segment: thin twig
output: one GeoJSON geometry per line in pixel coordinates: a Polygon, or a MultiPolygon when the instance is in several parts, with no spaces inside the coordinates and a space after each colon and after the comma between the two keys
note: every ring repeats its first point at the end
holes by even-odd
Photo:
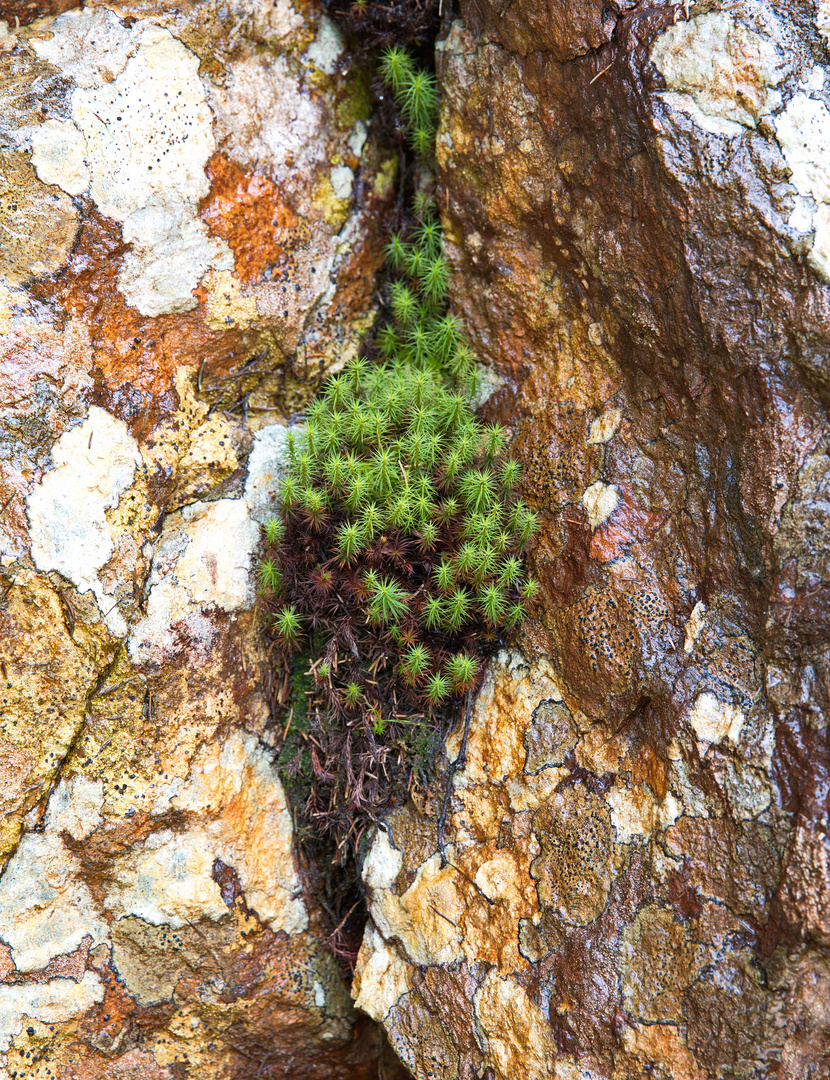
{"type": "Polygon", "coordinates": [[[457,924],[450,919],[436,908],[434,905],[430,904],[430,906],[434,913],[447,922],[452,926],[458,930],[457,924]]]}
{"type": "Polygon", "coordinates": [[[592,78],[588,84],[589,87],[596,81],[613,66],[613,60],[612,63],[600,71],[592,78]]]}

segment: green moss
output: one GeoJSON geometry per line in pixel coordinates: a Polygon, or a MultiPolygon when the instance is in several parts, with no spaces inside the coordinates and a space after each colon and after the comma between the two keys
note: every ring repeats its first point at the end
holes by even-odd
{"type": "Polygon", "coordinates": [[[372,110],[372,100],[370,87],[371,77],[366,68],[359,68],[352,71],[346,85],[343,97],[336,103],[334,111],[335,122],[339,129],[345,131],[351,131],[357,121],[367,122],[370,117],[372,110]]]}
{"type": "MultiPolygon", "coordinates": [[[[535,515],[514,496],[520,469],[506,452],[507,433],[497,425],[482,425],[472,411],[478,373],[458,319],[445,311],[449,272],[442,250],[441,228],[432,192],[420,192],[409,228],[388,244],[390,319],[376,335],[381,362],[353,357],[308,408],[304,430],[288,435],[288,471],[277,495],[283,530],[271,525],[258,577],[275,644],[291,668],[292,690],[281,761],[318,833],[352,833],[363,814],[378,812],[436,744],[442,720],[481,679],[484,658],[497,635],[520,622],[533,591],[520,558],[537,525],[535,515]],[[315,764],[310,773],[309,742],[314,745],[315,764]]],[[[437,108],[435,80],[398,49],[389,51],[383,63],[418,153],[432,156],[437,108]]]]}

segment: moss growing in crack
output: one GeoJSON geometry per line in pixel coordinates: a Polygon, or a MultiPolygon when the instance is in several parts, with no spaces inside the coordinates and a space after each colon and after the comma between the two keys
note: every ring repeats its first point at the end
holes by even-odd
{"type": "MultiPolygon", "coordinates": [[[[302,815],[316,836],[333,835],[344,859],[366,822],[403,795],[459,703],[480,682],[484,660],[499,635],[521,621],[534,590],[524,571],[521,555],[536,529],[536,517],[515,495],[520,469],[507,453],[507,432],[497,425],[483,425],[472,412],[478,374],[457,318],[446,312],[448,277],[439,221],[431,191],[421,191],[408,228],[392,236],[387,247],[389,318],[376,335],[377,362],[359,356],[330,381],[308,409],[304,428],[288,435],[288,469],[277,494],[278,517],[266,529],[264,556],[259,568],[261,599],[275,650],[294,685],[302,683],[307,712],[300,718],[295,688],[290,701],[298,716],[289,724],[281,758],[290,782],[305,793],[302,815]]],[[[427,160],[433,154],[437,106],[435,79],[401,49],[387,49],[382,65],[417,153],[427,160]]]]}

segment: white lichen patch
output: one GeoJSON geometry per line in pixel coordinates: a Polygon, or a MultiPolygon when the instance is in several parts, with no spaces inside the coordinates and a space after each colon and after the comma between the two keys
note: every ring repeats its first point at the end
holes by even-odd
{"type": "Polygon", "coordinates": [[[53,957],[72,953],[88,935],[93,946],[109,940],[109,926],[97,910],[91,893],[84,881],[78,865],[61,840],[56,828],[47,827],[45,833],[24,835],[0,882],[0,939],[10,946],[15,964],[19,971],[34,971],[45,967],[53,957]]]}
{"type": "Polygon", "coordinates": [[[254,56],[233,65],[224,86],[210,89],[210,104],[215,115],[217,137],[239,161],[251,165],[260,162],[268,167],[270,174],[289,188],[295,188],[298,178],[312,176],[325,160],[326,148],[324,105],[303,90],[285,57],[264,54],[254,56]]]}
{"type": "Polygon", "coordinates": [[[622,412],[618,409],[609,409],[592,421],[588,437],[586,441],[588,445],[606,444],[618,431],[622,420],[622,412]]]}
{"type": "Polygon", "coordinates": [[[823,37],[830,45],[830,0],[817,0],[816,25],[823,37]]]}
{"type": "Polygon", "coordinates": [[[707,691],[697,697],[689,715],[689,720],[695,735],[701,755],[705,754],[710,745],[717,745],[726,738],[733,747],[738,744],[746,716],[739,707],[722,702],[712,693],[707,691]]]}
{"type": "Polygon", "coordinates": [[[215,605],[228,613],[244,609],[253,602],[252,570],[254,553],[260,538],[259,527],[249,514],[247,503],[243,500],[225,499],[210,503],[198,502],[182,508],[181,517],[190,540],[176,566],[176,578],[187,590],[193,601],[202,605],[215,605]]]}
{"type": "Polygon", "coordinates": [[[586,488],[582,498],[582,502],[588,514],[590,526],[593,531],[605,524],[617,508],[619,501],[619,494],[616,486],[597,481],[586,488]]]}
{"type": "Polygon", "coordinates": [[[56,1024],[81,1016],[104,998],[105,988],[96,972],[87,970],[79,983],[70,978],[58,978],[42,982],[35,982],[18,985],[0,985],[0,1051],[7,1051],[14,1037],[20,1033],[26,1020],[35,1020],[45,1024],[56,1024]]]}
{"type": "Polygon", "coordinates": [[[673,824],[683,812],[683,805],[669,791],[659,803],[649,790],[641,786],[633,787],[618,779],[606,794],[605,799],[611,809],[611,818],[619,843],[629,844],[639,837],[646,839],[654,833],[673,824]]]}
{"type": "Polygon", "coordinates": [[[155,549],[145,616],[136,623],[129,638],[129,651],[134,662],[161,663],[181,649],[186,642],[206,654],[214,638],[214,624],[204,610],[214,607],[229,613],[246,609],[253,601],[252,571],[255,551],[260,539],[259,526],[249,513],[247,502],[241,499],[193,503],[167,520],[163,534],[155,549]]]}
{"type": "Polygon", "coordinates": [[[118,280],[124,299],[146,316],[185,311],[197,305],[192,292],[209,268],[231,270],[234,259],[225,241],[211,237],[198,215],[198,202],[210,190],[204,167],[215,148],[211,114],[198,73],[199,59],[168,31],[143,20],[126,29],[113,13],[98,10],[70,12],[51,23],[51,37],[31,40],[36,52],[59,67],[77,83],[71,97],[71,122],[48,121],[32,134],[33,162],[41,178],[76,196],[87,189],[101,213],[121,223],[125,241],[133,246],[124,258],[118,280]],[[88,61],[89,53],[99,58],[97,63],[88,61]]]}
{"type": "Polygon", "coordinates": [[[353,987],[355,1005],[377,1022],[382,1022],[388,1015],[391,1009],[410,988],[410,966],[395,953],[374,927],[370,924],[366,930],[359,954],[353,987]]]}
{"type": "Polygon", "coordinates": [[[287,465],[287,439],[290,428],[279,423],[261,429],[255,433],[253,445],[248,459],[247,472],[244,493],[251,516],[263,526],[273,518],[279,482],[285,474],[287,465]]]}
{"type": "Polygon", "coordinates": [[[140,37],[147,24],[142,20],[127,28],[109,8],[95,7],[69,11],[50,22],[43,33],[33,35],[29,40],[29,45],[37,55],[61,70],[76,86],[87,89],[97,87],[121,72],[137,48],[140,37]]]}
{"type": "Polygon", "coordinates": [[[99,779],[90,779],[82,775],[76,775],[68,780],[62,781],[58,784],[50,799],[46,820],[47,828],[58,834],[65,831],[76,840],[86,839],[102,822],[103,792],[103,782],[99,779]]]}
{"type": "Polygon", "coordinates": [[[736,22],[725,13],[716,11],[704,13],[689,20],[676,23],[657,38],[651,50],[651,59],[665,78],[668,90],[662,96],[669,105],[687,114],[703,129],[716,134],[732,135],[755,126],[759,118],[777,99],[771,96],[771,89],[779,84],[783,77],[779,53],[773,42],[736,22]]]}
{"type": "Polygon", "coordinates": [[[130,486],[141,460],[137,444],[124,423],[97,406],[92,406],[84,424],[63,434],[52,447],[54,466],[34,488],[26,502],[30,530],[32,559],[40,571],[57,571],[73,583],[80,592],[93,591],[108,628],[119,637],[127,632],[126,623],[116,605],[116,598],[105,591],[98,573],[115,553],[113,538],[105,511],[115,506],[130,486]]]}
{"type": "Polygon", "coordinates": [[[116,872],[106,895],[106,908],[117,917],[138,916],[153,925],[170,925],[178,928],[201,918],[218,920],[228,913],[218,886],[212,879],[213,855],[209,836],[203,827],[195,825],[178,834],[166,829],[151,834],[143,843],[131,849],[128,855],[116,861],[116,872]]]}
{"type": "Polygon", "coordinates": [[[813,231],[814,236],[808,257],[812,266],[826,281],[830,282],[830,171],[827,166],[830,159],[830,113],[824,103],[804,93],[797,93],[792,97],[787,106],[775,119],[775,130],[783,154],[791,173],[791,181],[798,194],[789,223],[800,231],[813,231]]]}
{"type": "Polygon", "coordinates": [[[701,600],[695,604],[685,629],[684,652],[687,654],[691,653],[702,631],[707,610],[706,606],[701,600]]]}
{"type": "Polygon", "coordinates": [[[41,181],[61,187],[68,195],[79,195],[87,191],[90,185],[90,169],[86,158],[87,150],[85,137],[72,121],[49,119],[33,132],[31,139],[32,145],[32,162],[41,181]]]}
{"type": "Polygon", "coordinates": [[[322,16],[320,20],[317,37],[305,52],[305,59],[310,62],[321,72],[326,75],[333,75],[337,69],[338,60],[345,47],[345,41],[340,31],[334,22],[326,16],[322,16]]]}
{"type": "Polygon", "coordinates": [[[403,858],[401,851],[392,846],[387,830],[377,829],[372,845],[363,865],[363,879],[367,888],[371,890],[390,890],[402,868],[403,858]]]}
{"type": "Polygon", "coordinates": [[[336,199],[344,201],[348,201],[351,196],[354,179],[354,174],[348,166],[344,165],[336,165],[330,171],[330,179],[332,190],[336,199]]]}

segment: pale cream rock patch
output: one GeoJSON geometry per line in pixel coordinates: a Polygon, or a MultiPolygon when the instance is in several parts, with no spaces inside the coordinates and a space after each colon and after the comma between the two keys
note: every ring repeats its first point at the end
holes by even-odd
{"type": "Polygon", "coordinates": [[[188,782],[171,801],[171,806],[212,818],[204,827],[214,856],[236,869],[248,905],[276,931],[295,933],[307,927],[308,917],[302,897],[302,886],[293,861],[292,847],[293,825],[283,788],[270,754],[253,735],[234,730],[223,745],[208,744],[196,755],[188,782]]]}
{"type": "Polygon", "coordinates": [[[248,460],[244,494],[251,516],[263,526],[275,516],[276,498],[280,481],[284,475],[287,467],[287,440],[290,427],[280,424],[275,424],[262,428],[255,433],[253,445],[248,460]]]}
{"type": "Polygon", "coordinates": [[[809,69],[799,82],[799,86],[806,91],[822,91],[827,73],[826,69],[819,65],[816,65],[809,69]]]}
{"type": "Polygon", "coordinates": [[[208,88],[210,106],[214,114],[216,138],[239,162],[252,166],[258,161],[267,166],[274,179],[294,189],[293,178],[311,176],[325,162],[326,144],[323,104],[304,92],[284,57],[265,54],[253,56],[233,65],[223,86],[208,88]]]}
{"type": "Polygon", "coordinates": [[[214,606],[230,613],[246,609],[253,600],[252,567],[260,536],[259,524],[251,517],[245,499],[225,499],[210,503],[196,502],[169,516],[154,552],[145,616],[134,625],[129,640],[129,651],[134,662],[161,662],[183,647],[177,627],[185,627],[192,644],[206,653],[215,635],[213,623],[203,609],[214,606]]]}
{"type": "Polygon", "coordinates": [[[118,281],[125,299],[143,314],[152,316],[188,310],[197,305],[192,292],[208,269],[231,270],[233,257],[225,241],[210,236],[198,213],[198,201],[210,191],[204,167],[215,148],[211,114],[198,73],[199,59],[168,31],[141,20],[127,30],[111,11],[69,12],[51,23],[49,40],[34,38],[31,45],[41,57],[52,61],[78,83],[71,97],[71,123],[50,121],[32,136],[38,175],[75,196],[88,189],[101,213],[121,223],[124,240],[133,246],[124,258],[118,281]],[[85,49],[100,60],[90,64],[85,49]]]}
{"type": "Polygon", "coordinates": [[[772,788],[766,771],[756,766],[746,766],[737,756],[725,755],[714,767],[715,774],[729,796],[731,813],[735,821],[750,820],[767,810],[772,800],[772,788]]]}
{"type": "Polygon", "coordinates": [[[440,866],[440,856],[436,854],[419,867],[414,882],[400,898],[390,890],[402,866],[402,853],[394,848],[383,830],[378,830],[364,868],[364,878],[369,894],[369,911],[380,932],[390,938],[394,936],[400,940],[409,959],[419,964],[450,963],[463,955],[460,945],[462,935],[457,923],[464,909],[463,897],[459,895],[456,870],[440,866]]]}
{"type": "Polygon", "coordinates": [[[330,171],[330,180],[334,196],[339,200],[347,201],[351,196],[354,178],[354,174],[348,166],[344,165],[336,165],[330,171]]]}
{"type": "Polygon", "coordinates": [[[133,626],[128,643],[130,657],[135,664],[151,663],[160,664],[182,650],[186,645],[181,635],[186,634],[187,644],[197,658],[205,660],[216,637],[217,630],[211,618],[194,605],[187,591],[171,577],[159,580],[153,584],[145,606],[146,615],[133,626]]]}
{"type": "Polygon", "coordinates": [[[9,33],[9,23],[4,20],[0,20],[0,53],[5,52],[9,52],[13,50],[17,43],[16,35],[9,33]]]}
{"type": "Polygon", "coordinates": [[[353,989],[356,1006],[377,1022],[383,1022],[391,1009],[410,988],[411,967],[399,957],[370,923],[365,933],[358,958],[353,989]]]}
{"type": "Polygon", "coordinates": [[[497,851],[492,857],[481,864],[475,874],[474,879],[476,885],[484,895],[502,904],[506,903],[518,914],[515,920],[517,927],[519,917],[524,914],[527,906],[527,896],[520,886],[517,870],[516,859],[512,853],[497,851]]]}
{"type": "Polygon", "coordinates": [[[204,282],[207,292],[206,306],[207,310],[206,322],[211,329],[217,330],[235,327],[244,329],[250,327],[257,320],[257,306],[255,297],[242,295],[240,282],[230,271],[224,270],[219,272],[211,271],[207,274],[204,282]]]}
{"type": "Polygon", "coordinates": [[[98,406],[93,406],[83,424],[66,432],[52,446],[52,457],[55,465],[34,488],[26,502],[30,530],[32,559],[39,571],[57,571],[73,583],[80,592],[93,591],[107,626],[114,635],[123,636],[127,630],[126,622],[117,607],[115,597],[106,592],[98,574],[114,553],[113,537],[104,511],[116,506],[129,487],[142,460],[135,440],[129,433],[125,424],[98,406]]]}
{"type": "Polygon", "coordinates": [[[369,912],[385,936],[399,938],[407,955],[416,965],[451,964],[465,956],[460,922],[468,904],[462,893],[458,872],[448,864],[441,868],[440,855],[436,853],[420,865],[412,885],[398,898],[391,892],[382,891],[374,895],[369,912]]]}
{"type": "Polygon", "coordinates": [[[359,159],[361,156],[368,137],[368,131],[365,123],[361,120],[357,120],[348,141],[347,145],[350,152],[359,159]]]}
{"type": "Polygon", "coordinates": [[[754,128],[760,116],[778,101],[769,91],[782,81],[781,58],[773,42],[731,19],[727,13],[708,12],[671,26],[655,40],[651,50],[651,60],[665,77],[668,90],[661,95],[667,104],[687,114],[703,129],[716,134],[734,135],[746,128],[754,128]]]}
{"type": "Polygon", "coordinates": [[[659,802],[650,791],[643,787],[629,787],[623,780],[617,779],[604,797],[611,810],[611,818],[619,843],[630,844],[638,837],[647,839],[655,832],[663,829],[674,823],[683,814],[683,806],[669,790],[663,800],[659,802]]]}
{"type": "Polygon", "coordinates": [[[180,927],[203,918],[218,920],[228,913],[218,886],[211,876],[214,859],[209,836],[203,827],[195,825],[178,834],[164,828],[150,835],[141,845],[137,845],[126,855],[114,861],[115,869],[113,880],[106,892],[106,908],[117,917],[136,916],[154,925],[168,925],[180,927]]]}
{"type": "Polygon", "coordinates": [[[545,1019],[540,1008],[531,999],[525,990],[510,978],[504,979],[494,970],[490,970],[474,997],[474,1007],[478,1022],[476,1034],[487,1063],[501,1077],[521,1078],[525,1080],[552,1080],[552,1064],[559,1055],[550,1025],[545,1019]]]}
{"type": "Polygon", "coordinates": [[[689,721],[694,731],[701,754],[705,754],[710,745],[717,744],[727,738],[733,747],[738,744],[745,717],[741,709],[736,706],[722,702],[712,693],[707,691],[697,697],[689,715],[689,721]]]}
{"type": "Polygon", "coordinates": [[[617,508],[619,501],[619,494],[616,486],[597,481],[586,488],[582,498],[583,505],[588,513],[589,521],[592,531],[605,524],[617,508]]]}
{"type": "Polygon", "coordinates": [[[70,978],[57,978],[41,983],[27,983],[20,985],[0,985],[0,1051],[7,1051],[14,1037],[22,1030],[26,1019],[36,1020],[46,1024],[56,1024],[82,1015],[104,999],[105,988],[96,972],[87,970],[79,983],[70,978]]]}
{"type": "Polygon", "coordinates": [[[362,876],[365,884],[371,890],[390,890],[403,867],[403,859],[402,852],[391,844],[387,830],[377,829],[372,845],[364,863],[362,876]]]}
{"type": "MultiPolygon", "coordinates": [[[[516,809],[528,809],[527,800],[521,792],[538,790],[539,778],[523,775],[526,751],[523,741],[524,731],[531,721],[533,711],[543,699],[563,700],[563,688],[551,664],[544,658],[529,665],[519,655],[502,652],[491,666],[472,711],[465,767],[455,774],[454,785],[459,790],[493,782],[514,781],[514,797],[520,801],[516,809]]],[[[459,723],[446,739],[446,750],[449,760],[455,760],[460,750],[462,731],[459,723]]],[[[547,790],[547,780],[543,780],[542,789],[547,790]]]]}
{"type": "Polygon", "coordinates": [[[72,10],[51,21],[44,29],[43,33],[30,37],[29,44],[36,55],[57,67],[80,88],[89,89],[99,86],[104,82],[106,73],[110,79],[122,72],[128,60],[136,51],[142,33],[149,23],[142,20],[127,28],[111,9],[100,7],[72,10]]]}
{"type": "Polygon", "coordinates": [[[34,971],[43,968],[55,957],[75,951],[88,934],[92,940],[91,947],[109,940],[109,926],[97,910],[91,893],[84,881],[77,861],[64,845],[55,829],[47,827],[45,833],[25,833],[0,881],[0,939],[10,946],[15,964],[19,971],[34,971]]]}
{"type": "Polygon", "coordinates": [[[476,367],[478,377],[474,395],[472,401],[472,407],[476,410],[481,408],[489,399],[495,393],[505,385],[506,381],[492,366],[478,363],[476,367]]]}
{"type": "Polygon", "coordinates": [[[684,652],[687,654],[691,653],[702,631],[707,610],[706,606],[702,601],[698,601],[694,607],[685,628],[684,652]]]}
{"type": "Polygon", "coordinates": [[[260,539],[259,525],[250,517],[246,501],[239,499],[224,499],[208,503],[198,502],[182,508],[181,515],[190,540],[176,567],[176,577],[196,603],[204,605],[214,604],[227,612],[243,610],[250,606],[254,598],[252,579],[253,556],[260,539]]]}
{"type": "Polygon", "coordinates": [[[307,49],[304,55],[306,60],[312,63],[318,70],[327,75],[335,74],[338,60],[345,47],[345,41],[340,31],[334,22],[325,15],[320,18],[317,36],[314,41],[307,49]]]}
{"type": "Polygon", "coordinates": [[[103,821],[101,813],[104,799],[103,782],[99,779],[92,780],[82,775],[78,775],[59,783],[50,798],[46,819],[47,828],[52,830],[58,835],[65,830],[76,840],[86,839],[103,821]]]}
{"type": "Polygon", "coordinates": [[[32,163],[39,177],[44,183],[58,186],[69,195],[79,195],[88,190],[90,185],[90,170],[86,158],[87,150],[86,139],[73,122],[53,119],[48,119],[32,133],[32,163]]]}
{"type": "Polygon", "coordinates": [[[828,43],[830,43],[830,0],[817,0],[816,25],[820,32],[825,38],[828,43]]]}
{"type": "Polygon", "coordinates": [[[826,281],[830,282],[830,171],[827,164],[830,159],[830,112],[823,102],[804,93],[796,93],[774,121],[778,142],[791,173],[791,181],[799,196],[790,219],[790,224],[804,231],[814,230],[814,238],[808,257],[811,265],[826,281]]]}
{"type": "Polygon", "coordinates": [[[618,432],[622,419],[622,412],[615,408],[607,410],[592,421],[589,434],[586,442],[589,446],[607,443],[618,432]]]}

